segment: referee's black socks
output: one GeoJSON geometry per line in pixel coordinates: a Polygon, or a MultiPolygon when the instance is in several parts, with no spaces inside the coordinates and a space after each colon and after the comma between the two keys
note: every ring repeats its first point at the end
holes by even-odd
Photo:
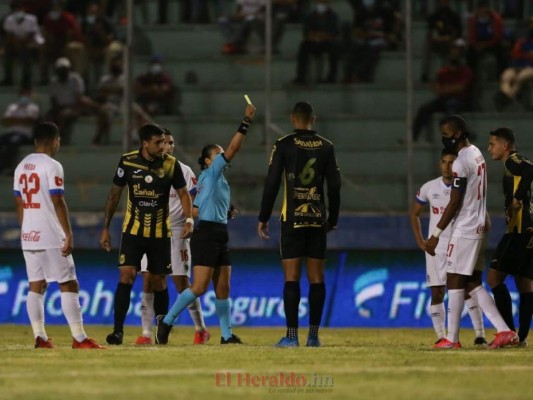
{"type": "Polygon", "coordinates": [[[286,281],[284,285],[284,290],[283,294],[284,302],[284,307],[286,318],[287,332],[286,336],[292,339],[297,338],[298,334],[298,313],[300,298],[301,294],[299,281],[286,281]]]}

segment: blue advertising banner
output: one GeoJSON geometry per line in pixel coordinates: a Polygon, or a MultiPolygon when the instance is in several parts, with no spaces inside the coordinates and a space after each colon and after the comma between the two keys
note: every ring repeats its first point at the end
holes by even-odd
{"type": "MultiPolygon", "coordinates": [[[[327,295],[323,318],[324,325],[334,327],[431,327],[431,321],[428,315],[430,296],[425,284],[424,255],[419,251],[337,251],[328,253],[328,266],[326,270],[327,295]]],[[[276,251],[247,251],[232,251],[232,321],[234,325],[259,326],[284,326],[283,294],[283,274],[276,251]]],[[[113,299],[118,277],[116,265],[117,253],[108,254],[101,251],[77,251],[74,256],[81,288],[80,297],[85,323],[113,325],[113,299]]],[[[22,251],[3,250],[0,255],[0,323],[27,324],[26,303],[28,288],[22,251]]],[[[50,284],[45,299],[46,324],[62,324],[66,323],[61,311],[59,287],[55,284],[50,284]]],[[[133,288],[130,308],[126,324],[140,325],[140,314],[142,285],[139,277],[133,288]]],[[[211,289],[201,299],[207,325],[218,325],[215,309],[215,294],[211,289]]],[[[307,325],[309,313],[307,280],[303,271],[301,284],[302,296],[299,312],[302,325],[307,325]]],[[[508,285],[511,291],[515,314],[517,309],[518,295],[510,279],[508,285]]],[[[192,324],[186,311],[179,319],[179,324],[192,324]]],[[[463,322],[463,326],[472,326],[467,315],[463,322]]],[[[170,288],[171,302],[175,297],[175,290],[170,288]]]]}

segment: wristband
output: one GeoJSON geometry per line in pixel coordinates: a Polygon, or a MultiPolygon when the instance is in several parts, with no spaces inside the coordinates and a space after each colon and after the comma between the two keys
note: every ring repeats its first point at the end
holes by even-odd
{"type": "Polygon", "coordinates": [[[189,223],[193,225],[194,227],[194,219],[190,217],[189,217],[187,218],[186,218],[185,222],[186,224],[189,223]]]}
{"type": "Polygon", "coordinates": [[[243,122],[242,122],[237,130],[237,132],[242,133],[240,134],[246,135],[247,133],[248,127],[249,129],[249,124],[247,123],[243,120],[243,122]]]}
{"type": "Polygon", "coordinates": [[[437,227],[436,227],[432,235],[433,237],[438,238],[439,238],[439,237],[443,231],[443,230],[437,227]]]}
{"type": "Polygon", "coordinates": [[[245,116],[243,119],[243,123],[248,124],[248,125],[252,123],[251,117],[250,119],[248,116],[245,116]]]}

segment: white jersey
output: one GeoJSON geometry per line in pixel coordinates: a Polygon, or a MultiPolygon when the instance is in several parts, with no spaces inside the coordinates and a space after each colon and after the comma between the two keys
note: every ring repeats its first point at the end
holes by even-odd
{"type": "Polygon", "coordinates": [[[470,145],[458,151],[458,157],[453,163],[452,169],[454,178],[453,187],[459,187],[461,178],[466,179],[466,185],[465,192],[462,204],[454,220],[452,228],[452,237],[466,238],[471,239],[483,239],[485,232],[486,206],[487,186],[487,173],[485,160],[480,150],[475,145],[470,145]]]}
{"type": "MultiPolygon", "coordinates": [[[[171,229],[174,230],[180,229],[184,224],[186,219],[184,215],[182,205],[176,190],[172,187],[170,191],[169,200],[169,212],[171,224],[171,229]]],[[[196,177],[194,173],[190,167],[178,161],[181,167],[186,184],[187,189],[192,197],[196,194],[196,185],[197,181],[196,177]]]]}
{"type": "MultiPolygon", "coordinates": [[[[449,202],[451,189],[451,185],[446,185],[441,176],[425,183],[419,190],[416,196],[416,200],[419,204],[424,205],[429,204],[430,210],[428,237],[432,234],[444,211],[449,202]]],[[[438,247],[447,247],[451,233],[451,224],[449,224],[447,228],[441,234],[438,247]]]]}
{"type": "Polygon", "coordinates": [[[25,157],[16,168],[14,176],[14,196],[21,197],[23,204],[23,220],[21,232],[22,250],[39,250],[61,248],[65,240],[65,234],[58,220],[52,200],[52,195],[64,195],[64,177],[62,165],[44,153],[34,153],[25,157]]]}

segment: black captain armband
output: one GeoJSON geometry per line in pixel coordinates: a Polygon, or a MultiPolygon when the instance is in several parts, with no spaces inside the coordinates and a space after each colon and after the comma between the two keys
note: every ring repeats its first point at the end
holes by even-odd
{"type": "Polygon", "coordinates": [[[251,120],[249,117],[244,117],[237,131],[238,132],[244,135],[246,135],[249,127],[252,121],[251,120]]]}
{"type": "Polygon", "coordinates": [[[452,183],[452,189],[455,189],[460,191],[463,192],[466,190],[467,182],[467,178],[465,177],[454,177],[452,183]]]}

